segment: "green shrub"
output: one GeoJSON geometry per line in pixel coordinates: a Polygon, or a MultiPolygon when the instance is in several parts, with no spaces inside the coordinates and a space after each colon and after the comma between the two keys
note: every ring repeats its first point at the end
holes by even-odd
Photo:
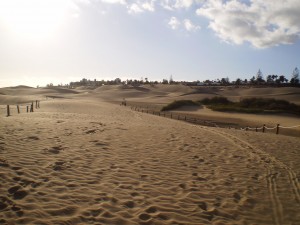
{"type": "Polygon", "coordinates": [[[248,99],[243,99],[239,102],[239,106],[241,107],[248,108],[259,108],[265,110],[278,110],[289,111],[293,111],[298,110],[296,109],[300,107],[297,105],[284,100],[271,99],[257,98],[246,98],[248,99]]]}
{"type": "Polygon", "coordinates": [[[172,110],[177,109],[183,106],[200,106],[200,104],[191,100],[177,100],[179,101],[175,101],[163,107],[161,110],[162,111],[172,110]]]}
{"type": "Polygon", "coordinates": [[[222,112],[229,111],[235,112],[252,113],[266,112],[279,113],[285,112],[292,113],[300,115],[300,106],[290,102],[283,100],[272,99],[264,98],[247,98],[243,99],[236,103],[230,101],[226,98],[222,97],[215,97],[210,99],[206,98],[199,102],[201,102],[206,105],[211,109],[217,111],[224,111],[222,112]]]}

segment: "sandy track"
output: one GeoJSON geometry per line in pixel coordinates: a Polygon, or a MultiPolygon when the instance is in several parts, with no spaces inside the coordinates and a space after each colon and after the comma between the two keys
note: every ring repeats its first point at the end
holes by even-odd
{"type": "Polygon", "coordinates": [[[0,120],[0,222],[10,224],[233,224],[296,224],[299,219],[299,184],[297,178],[298,169],[296,153],[299,140],[295,138],[267,135],[268,140],[256,134],[224,129],[200,127],[177,121],[136,112],[127,108],[93,100],[52,100],[44,103],[39,111],[32,114],[22,114],[0,120]],[[291,152],[286,151],[281,161],[280,151],[270,153],[266,143],[273,147],[276,138],[282,138],[289,147],[291,152]]]}
{"type": "MultiPolygon", "coordinates": [[[[287,190],[285,190],[289,197],[294,200],[294,204],[296,205],[298,210],[300,205],[299,190],[300,185],[298,180],[297,173],[291,168],[278,159],[264,151],[253,146],[248,142],[238,137],[223,131],[220,129],[213,129],[205,127],[202,127],[202,129],[206,129],[213,133],[217,134],[226,139],[230,142],[235,144],[237,147],[246,152],[248,151],[252,158],[254,157],[263,164],[266,169],[266,179],[273,210],[273,215],[275,224],[283,224],[287,223],[283,215],[284,214],[281,199],[286,199],[286,195],[281,197],[277,190],[280,185],[280,182],[284,183],[288,180],[287,190]]],[[[297,223],[300,218],[298,216],[294,222],[297,223]]]]}

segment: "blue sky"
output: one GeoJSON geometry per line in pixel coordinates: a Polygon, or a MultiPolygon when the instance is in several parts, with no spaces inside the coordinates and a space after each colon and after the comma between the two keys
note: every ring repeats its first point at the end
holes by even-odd
{"type": "Polygon", "coordinates": [[[202,80],[229,77],[232,81],[237,78],[250,79],[260,68],[265,76],[269,74],[283,74],[289,79],[295,67],[300,67],[300,0],[273,1],[253,0],[249,1],[245,0],[127,0],[0,0],[0,87],[20,85],[44,86],[48,83],[66,83],[84,78],[102,80],[120,78],[140,79],[141,77],[156,80],[168,79],[172,74],[173,80],[202,80]]]}

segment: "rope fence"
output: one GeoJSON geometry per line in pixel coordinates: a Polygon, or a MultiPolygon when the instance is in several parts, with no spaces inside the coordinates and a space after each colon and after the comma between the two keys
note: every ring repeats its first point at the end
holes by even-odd
{"type": "Polygon", "coordinates": [[[179,120],[195,124],[213,127],[221,127],[214,121],[204,120],[190,115],[176,112],[177,113],[171,112],[163,112],[156,106],[153,107],[148,105],[149,106],[138,106],[126,103],[127,104],[123,104],[121,103],[120,105],[129,107],[132,109],[131,110],[139,112],[144,113],[150,114],[167,118],[172,119],[179,120]]]}
{"type": "Polygon", "coordinates": [[[246,130],[244,131],[252,130],[256,130],[254,131],[258,132],[258,130],[262,130],[263,134],[264,132],[265,134],[266,130],[275,130],[276,128],[276,134],[279,134],[280,127],[282,129],[292,129],[300,127],[300,125],[288,126],[290,127],[284,126],[280,126],[280,124],[276,124],[278,125],[274,127],[267,127],[265,124],[261,127],[249,127],[241,128],[241,130],[246,130]]]}
{"type": "Polygon", "coordinates": [[[4,110],[4,115],[5,113],[7,117],[11,116],[13,112],[19,114],[26,109],[26,113],[31,113],[35,111],[33,110],[40,108],[40,101],[38,100],[34,101],[29,104],[16,104],[3,106],[0,106],[1,111],[1,115],[4,110]]]}
{"type": "Polygon", "coordinates": [[[259,127],[241,127],[235,124],[231,124],[218,121],[213,121],[205,120],[195,117],[194,117],[189,114],[169,112],[162,112],[157,106],[153,107],[148,105],[146,107],[145,105],[139,106],[126,103],[125,104],[121,104],[121,105],[128,106],[133,110],[139,112],[155,115],[164,117],[172,119],[180,120],[191,123],[201,125],[213,127],[231,128],[238,129],[246,131],[252,131],[266,133],[267,130],[275,130],[275,132],[278,136],[280,130],[283,129],[294,129],[300,127],[300,125],[288,126],[282,126],[279,124],[273,127],[269,127],[264,124],[263,126],[259,127]]]}

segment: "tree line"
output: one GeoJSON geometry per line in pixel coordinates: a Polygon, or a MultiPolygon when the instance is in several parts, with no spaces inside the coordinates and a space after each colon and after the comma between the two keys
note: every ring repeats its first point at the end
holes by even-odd
{"type": "MultiPolygon", "coordinates": [[[[164,79],[161,81],[151,81],[147,78],[135,79],[127,79],[122,81],[119,77],[112,80],[95,80],[97,79],[92,80],[84,78],[79,81],[71,82],[68,84],[63,85],[61,84],[57,86],[60,86],[70,88],[75,88],[80,86],[91,87],[99,87],[105,85],[122,85],[139,86],[144,84],[148,84],[152,85],[157,84],[181,84],[189,86],[212,86],[225,85],[223,86],[232,85],[241,86],[245,85],[274,86],[300,86],[299,69],[296,67],[293,71],[290,79],[289,79],[283,75],[268,75],[264,78],[262,71],[259,69],[256,75],[248,79],[244,79],[238,78],[234,81],[230,81],[229,77],[219,79],[199,81],[199,80],[191,82],[187,81],[174,81],[172,75],[171,75],[169,79],[164,79]]],[[[46,86],[50,87],[55,86],[51,83],[46,86]]]]}

